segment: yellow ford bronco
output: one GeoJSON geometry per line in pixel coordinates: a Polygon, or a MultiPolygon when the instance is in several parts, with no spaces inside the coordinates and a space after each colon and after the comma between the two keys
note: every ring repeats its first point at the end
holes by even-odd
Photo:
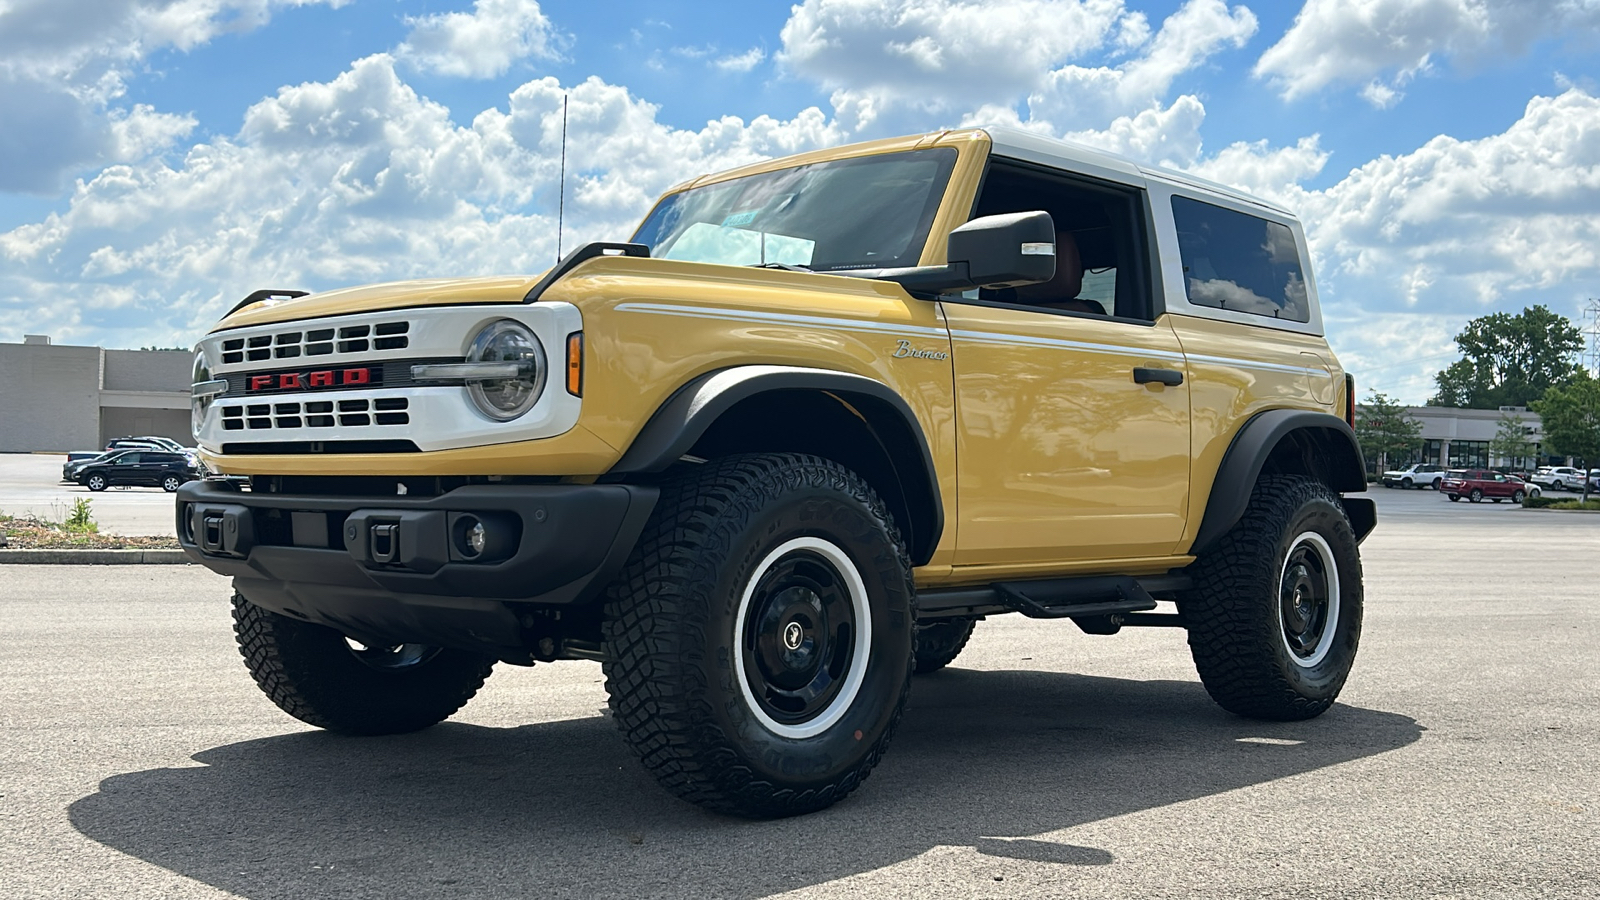
{"type": "Polygon", "coordinates": [[[540,277],[447,278],[326,291],[259,291],[234,308],[196,348],[192,425],[214,477],[179,489],[177,531],[193,559],[233,579],[235,633],[251,674],[276,705],[310,725],[353,734],[403,733],[441,722],[474,696],[496,663],[598,659],[622,736],[669,791],[718,811],[772,817],[825,808],[857,787],[881,757],[905,706],[914,675],[950,664],[982,618],[1009,612],[1070,621],[1093,635],[1135,626],[1184,627],[1201,680],[1216,702],[1239,715],[1281,720],[1315,717],[1335,700],[1354,661],[1363,614],[1359,541],[1376,525],[1352,429],[1354,387],[1326,344],[1303,231],[1290,212],[1220,186],[1018,130],[956,130],[819,151],[695,179],[666,193],[627,243],[588,243],[540,277]]]}

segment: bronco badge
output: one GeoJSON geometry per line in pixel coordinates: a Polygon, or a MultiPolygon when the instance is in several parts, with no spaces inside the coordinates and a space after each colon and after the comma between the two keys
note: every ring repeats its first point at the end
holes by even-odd
{"type": "Polygon", "coordinates": [[[940,350],[925,350],[912,347],[909,341],[902,339],[897,342],[897,346],[892,358],[916,358],[923,359],[944,360],[948,358],[948,353],[940,350]]]}

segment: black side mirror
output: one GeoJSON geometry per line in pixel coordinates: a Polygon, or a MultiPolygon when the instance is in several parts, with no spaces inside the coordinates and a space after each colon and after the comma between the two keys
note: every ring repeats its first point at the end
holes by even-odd
{"type": "Polygon", "coordinates": [[[976,287],[1003,288],[1048,281],[1055,275],[1055,230],[1051,216],[1043,210],[981,217],[954,229],[948,239],[948,264],[944,266],[878,270],[869,272],[838,272],[898,282],[909,291],[923,293],[943,293],[976,287]]]}
{"type": "Polygon", "coordinates": [[[951,232],[948,242],[948,260],[955,265],[965,263],[970,284],[980,287],[1003,288],[1047,281],[1054,277],[1056,264],[1055,249],[1055,232],[1052,217],[1044,210],[983,217],[962,225],[951,232]]]}

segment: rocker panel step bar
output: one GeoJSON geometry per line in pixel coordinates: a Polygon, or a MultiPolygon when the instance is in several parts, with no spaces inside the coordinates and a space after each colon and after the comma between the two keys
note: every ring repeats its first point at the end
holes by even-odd
{"type": "Polygon", "coordinates": [[[1181,616],[1147,613],[1157,607],[1156,594],[1170,596],[1189,587],[1191,583],[1187,575],[1168,575],[1139,577],[1109,575],[1027,581],[994,582],[989,585],[927,590],[918,594],[918,610],[920,618],[937,618],[948,615],[981,615],[1016,611],[1031,618],[1052,619],[1092,619],[1117,615],[1119,624],[1154,626],[1182,626],[1181,616]]]}

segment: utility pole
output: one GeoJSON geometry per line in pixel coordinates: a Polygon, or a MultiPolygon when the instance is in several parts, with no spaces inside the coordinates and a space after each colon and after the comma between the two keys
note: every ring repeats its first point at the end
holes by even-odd
{"type": "Polygon", "coordinates": [[[1590,298],[1584,312],[1586,323],[1584,330],[1588,337],[1588,348],[1586,354],[1586,366],[1592,376],[1600,377],[1600,299],[1590,298]]]}

